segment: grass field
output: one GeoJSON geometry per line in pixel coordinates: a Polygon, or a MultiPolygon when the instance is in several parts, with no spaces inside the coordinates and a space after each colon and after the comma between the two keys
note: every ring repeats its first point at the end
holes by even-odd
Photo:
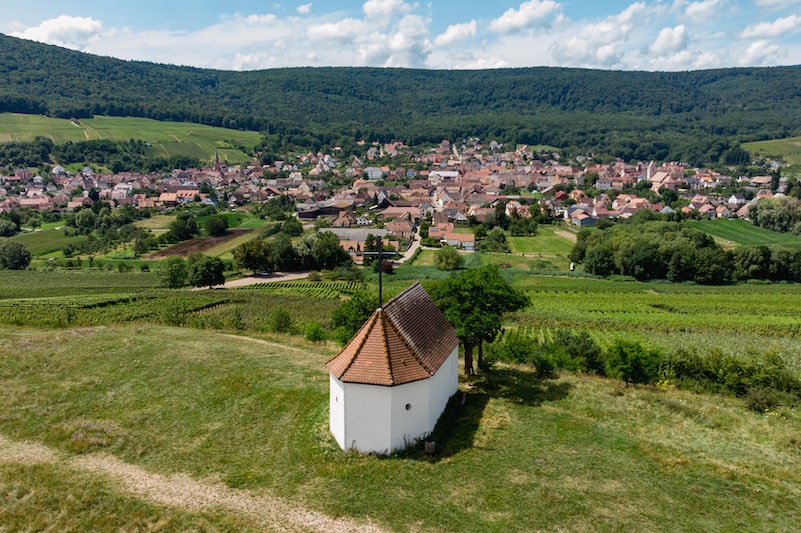
{"type": "Polygon", "coordinates": [[[153,326],[116,326],[70,330],[0,329],[0,387],[4,392],[0,401],[0,527],[9,530],[289,530],[353,531],[369,522],[373,531],[603,531],[794,530],[801,519],[797,503],[801,490],[801,420],[793,410],[765,416],[747,411],[738,400],[672,390],[626,387],[610,380],[574,375],[540,382],[522,368],[500,367],[486,379],[463,384],[467,401],[447,412],[448,430],[438,434],[436,455],[430,459],[420,449],[388,458],[341,453],[327,432],[328,378],[323,364],[336,350],[330,346],[270,343],[213,332],[153,326]]]}
{"type": "Polygon", "coordinates": [[[537,255],[568,255],[573,247],[573,242],[557,234],[550,228],[540,226],[537,231],[537,235],[530,237],[509,237],[508,240],[514,254],[537,255]]]}
{"type": "Polygon", "coordinates": [[[745,220],[733,219],[715,219],[711,220],[691,220],[683,222],[688,226],[707,233],[713,236],[723,248],[731,248],[736,245],[762,244],[796,250],[801,250],[801,238],[792,234],[776,232],[759,227],[745,220]]]}
{"type": "Polygon", "coordinates": [[[752,142],[742,144],[742,148],[757,156],[780,157],[787,163],[794,165],[801,165],[801,137],[789,138],[752,142]]]}
{"type": "Polygon", "coordinates": [[[249,156],[234,146],[232,142],[249,147],[255,146],[260,140],[259,132],[248,132],[188,123],[165,122],[142,118],[124,117],[98,117],[76,121],[39,116],[2,113],[0,117],[0,141],[29,141],[38,136],[48,137],[57,143],[102,139],[125,141],[132,139],[140,139],[152,144],[152,155],[165,157],[178,156],[189,156],[211,162],[216,150],[222,162],[237,163],[249,161],[249,156]]]}
{"type": "MultiPolygon", "coordinates": [[[[33,321],[0,322],[0,530],[214,530],[425,531],[604,531],[793,530],[801,518],[801,416],[795,407],[759,414],[746,409],[745,401],[722,395],[698,395],[670,388],[625,386],[618,381],[567,373],[553,380],[536,379],[531,368],[503,365],[460,384],[466,402],[452,406],[436,433],[437,455],[428,458],[419,448],[387,458],[341,453],[328,432],[328,377],[323,363],[339,350],[332,342],[311,344],[297,335],[310,320],[326,324],[340,299],[362,286],[357,283],[285,283],[280,286],[194,291],[156,289],[156,273],[101,271],[0,271],[0,317],[27,316],[33,321]],[[288,311],[297,325],[294,336],[268,332],[271,313],[280,307],[288,311]],[[34,320],[51,315],[60,327],[45,330],[34,320]]],[[[531,305],[505,321],[546,335],[558,328],[589,331],[603,346],[620,337],[668,351],[682,347],[705,353],[713,349],[748,358],[774,352],[801,376],[801,284],[710,286],[532,276],[530,263],[541,259],[503,254],[469,254],[468,266],[503,262],[502,274],[529,295],[531,305]]],[[[449,276],[429,264],[434,251],[424,251],[412,266],[400,266],[384,282],[388,298],[416,280],[449,276]]],[[[368,290],[375,290],[377,280],[370,274],[368,290]]]]}
{"type": "Polygon", "coordinates": [[[40,256],[45,255],[62,250],[67,244],[76,245],[89,239],[86,235],[66,236],[62,226],[55,226],[57,227],[42,228],[35,231],[23,232],[13,238],[20,241],[30,251],[33,256],[40,256]]]}

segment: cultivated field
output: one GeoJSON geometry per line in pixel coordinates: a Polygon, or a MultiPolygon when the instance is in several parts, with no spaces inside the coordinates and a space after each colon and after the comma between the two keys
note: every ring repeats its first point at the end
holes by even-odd
{"type": "Polygon", "coordinates": [[[761,244],[795,250],[801,250],[801,237],[788,233],[781,233],[761,228],[745,220],[730,219],[714,219],[712,220],[690,220],[683,222],[686,226],[691,227],[712,235],[721,246],[727,249],[737,245],[746,245],[761,244]]]}
{"type": "Polygon", "coordinates": [[[249,161],[250,157],[231,143],[236,143],[249,147],[256,145],[260,140],[259,132],[247,132],[188,123],[165,122],[142,118],[122,117],[98,117],[73,121],[34,115],[0,113],[0,141],[30,141],[37,136],[47,137],[58,143],[102,139],[121,141],[140,139],[151,144],[152,155],[164,157],[179,156],[189,156],[211,162],[216,150],[222,162],[238,163],[249,161]]]}
{"type": "Polygon", "coordinates": [[[741,146],[746,150],[757,156],[780,157],[787,163],[793,165],[801,165],[801,137],[788,138],[745,143],[741,146]]]}

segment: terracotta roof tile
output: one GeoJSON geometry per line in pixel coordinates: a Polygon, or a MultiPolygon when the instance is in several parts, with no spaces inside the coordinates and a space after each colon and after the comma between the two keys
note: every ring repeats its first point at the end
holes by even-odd
{"type": "Polygon", "coordinates": [[[417,283],[391,300],[373,314],[340,353],[326,364],[330,372],[340,381],[389,386],[393,386],[428,378],[435,373],[458,344],[454,330],[419,283],[417,283]]]}

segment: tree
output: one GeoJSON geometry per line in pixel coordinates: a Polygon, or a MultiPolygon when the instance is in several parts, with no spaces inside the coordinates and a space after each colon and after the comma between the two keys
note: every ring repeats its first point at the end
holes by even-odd
{"type": "Polygon", "coordinates": [[[464,260],[463,256],[452,246],[444,246],[436,252],[434,259],[435,266],[440,270],[452,271],[460,269],[463,266],[464,260]]]}
{"type": "Polygon", "coordinates": [[[361,327],[378,307],[378,300],[376,294],[365,292],[358,292],[351,299],[343,301],[341,305],[333,311],[331,318],[331,325],[334,332],[335,339],[342,345],[346,344],[361,327]]]}
{"type": "Polygon", "coordinates": [[[765,245],[749,245],[736,248],[733,252],[734,277],[739,280],[756,279],[766,279],[770,276],[771,254],[770,249],[765,245]]]}
{"type": "Polygon", "coordinates": [[[208,234],[212,236],[221,236],[226,234],[228,230],[228,218],[221,215],[212,215],[207,219],[205,224],[205,228],[208,234]]]}
{"type": "Polygon", "coordinates": [[[501,320],[504,313],[519,310],[529,303],[525,294],[513,288],[501,275],[496,265],[491,265],[465,271],[440,282],[430,291],[431,296],[446,317],[456,330],[456,334],[464,346],[465,360],[464,373],[469,375],[474,373],[472,351],[477,346],[479,351],[478,366],[483,369],[483,342],[492,342],[501,329],[502,324],[501,320]]]}
{"type": "Polygon", "coordinates": [[[194,287],[199,287],[208,286],[210,289],[225,282],[224,272],[225,266],[222,260],[217,257],[209,257],[205,256],[190,264],[188,276],[190,284],[194,287]]]}
{"type": "Polygon", "coordinates": [[[12,270],[23,270],[27,268],[31,260],[31,253],[22,243],[12,240],[3,237],[0,241],[0,268],[12,270]]]}
{"type": "Polygon", "coordinates": [[[10,237],[16,234],[18,230],[17,225],[11,220],[7,218],[0,217],[0,237],[10,237]]]}
{"type": "Polygon", "coordinates": [[[166,260],[159,276],[161,285],[172,289],[184,287],[187,283],[188,277],[188,268],[185,260],[180,257],[174,256],[166,260]]]}
{"type": "Polygon", "coordinates": [[[507,241],[504,230],[499,226],[497,226],[488,232],[485,238],[480,242],[479,247],[482,252],[491,252],[508,253],[512,251],[507,241]]]}
{"type": "Polygon", "coordinates": [[[274,269],[273,249],[272,242],[261,238],[257,238],[242,244],[233,250],[233,257],[240,268],[252,270],[255,273],[259,271],[268,271],[274,269]]]}
{"type": "Polygon", "coordinates": [[[298,219],[293,217],[289,217],[282,223],[281,231],[290,236],[300,236],[303,232],[303,225],[298,219]]]}

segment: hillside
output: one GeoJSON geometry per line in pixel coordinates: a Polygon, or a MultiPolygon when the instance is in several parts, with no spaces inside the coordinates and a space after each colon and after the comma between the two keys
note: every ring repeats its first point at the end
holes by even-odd
{"type": "Polygon", "coordinates": [[[42,114],[65,118],[83,118],[95,115],[133,116],[191,122],[294,136],[298,142],[329,144],[356,138],[398,139],[414,145],[465,136],[493,137],[508,142],[555,145],[561,148],[591,150],[631,159],[721,160],[736,155],[734,142],[801,135],[801,69],[792,67],[728,69],[685,72],[624,72],[555,68],[533,68],[474,71],[448,71],[364,68],[301,68],[238,72],[181,67],[100,57],[0,35],[0,111],[42,114]]]}
{"type": "Polygon", "coordinates": [[[0,383],[4,392],[0,408],[0,528],[12,530],[309,531],[669,531],[795,530],[799,521],[799,418],[794,410],[759,414],[747,411],[738,400],[655,387],[640,388],[590,376],[570,375],[551,380],[537,380],[525,368],[500,367],[485,381],[471,383],[464,403],[447,414],[450,426],[437,443],[437,455],[428,458],[420,450],[388,458],[341,453],[327,431],[328,379],[324,366],[332,347],[280,343],[187,328],[120,326],[43,330],[2,327],[0,383]]]}
{"type": "Polygon", "coordinates": [[[132,137],[147,142],[147,152],[155,157],[187,156],[210,162],[216,152],[221,161],[237,163],[249,162],[250,157],[243,149],[250,149],[260,143],[260,135],[256,132],[229,129],[183,122],[171,122],[135,117],[113,117],[103,116],[73,120],[34,115],[0,113],[0,142],[32,142],[37,136],[49,138],[56,144],[103,140],[127,143],[132,137]]]}

